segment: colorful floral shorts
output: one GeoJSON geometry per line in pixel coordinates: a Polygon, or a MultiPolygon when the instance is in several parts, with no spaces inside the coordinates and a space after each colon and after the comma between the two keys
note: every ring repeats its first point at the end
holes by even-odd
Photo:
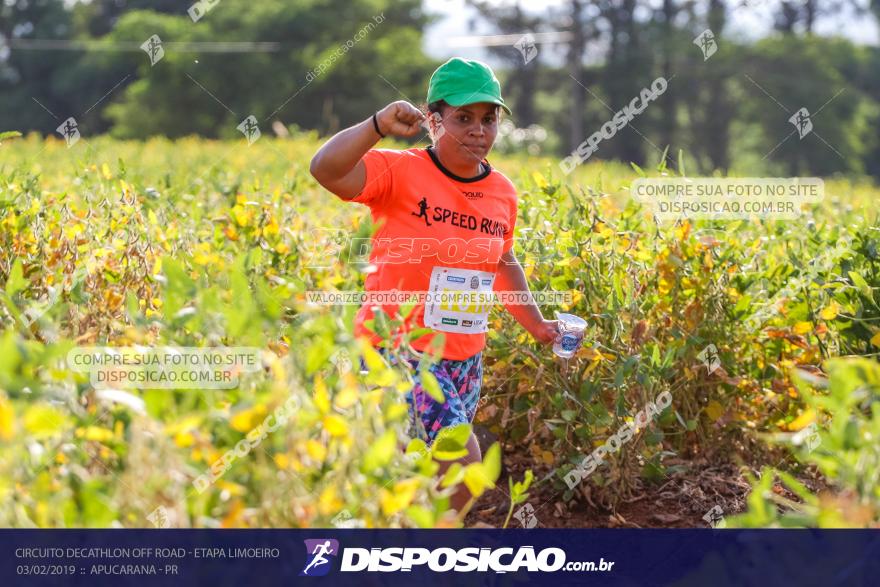
{"type": "MultiPolygon", "coordinates": [[[[444,403],[437,402],[422,387],[419,374],[420,358],[411,356],[405,358],[413,375],[415,386],[405,396],[410,411],[410,437],[420,438],[431,446],[442,428],[473,421],[479,399],[483,373],[482,352],[461,361],[442,359],[428,370],[435,376],[446,398],[444,403]]],[[[379,348],[379,353],[387,356],[385,349],[379,348]]],[[[361,358],[361,369],[366,371],[366,366],[361,358]]],[[[390,364],[394,365],[398,362],[392,356],[390,364]]]]}

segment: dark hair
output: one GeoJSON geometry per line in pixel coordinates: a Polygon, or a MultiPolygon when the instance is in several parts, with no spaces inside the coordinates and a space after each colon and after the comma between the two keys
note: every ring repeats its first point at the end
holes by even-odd
{"type": "Polygon", "coordinates": [[[443,113],[442,112],[444,106],[449,105],[443,100],[439,100],[431,103],[427,105],[428,111],[432,113],[437,112],[443,113]]]}
{"type": "Polygon", "coordinates": [[[442,113],[443,107],[449,105],[443,100],[438,100],[430,103],[424,104],[423,103],[421,108],[425,114],[434,113],[442,113]]]}

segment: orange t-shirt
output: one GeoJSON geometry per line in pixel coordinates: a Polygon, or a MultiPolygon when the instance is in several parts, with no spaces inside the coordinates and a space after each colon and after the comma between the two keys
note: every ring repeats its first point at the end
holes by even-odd
{"type": "MultiPolygon", "coordinates": [[[[370,262],[377,269],[366,277],[365,292],[415,292],[428,293],[415,306],[404,324],[404,331],[427,327],[434,331],[413,341],[412,347],[423,352],[438,331],[444,333],[443,359],[465,360],[485,348],[491,303],[484,303],[493,290],[500,257],[512,247],[517,211],[516,189],[511,181],[483,160],[483,173],[473,178],[458,177],[443,167],[431,147],[403,150],[374,149],[365,153],[366,183],[362,192],[351,201],[370,206],[373,222],[381,225],[372,238],[370,262]]],[[[355,318],[354,335],[367,336],[374,345],[382,340],[363,323],[373,318],[373,304],[369,301],[361,306],[355,318]]],[[[390,316],[395,316],[400,303],[376,303],[390,316]]]]}

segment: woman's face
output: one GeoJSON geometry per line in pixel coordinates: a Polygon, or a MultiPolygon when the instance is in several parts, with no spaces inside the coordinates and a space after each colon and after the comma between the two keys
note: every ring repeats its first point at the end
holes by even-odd
{"type": "Polygon", "coordinates": [[[459,161],[463,164],[477,164],[487,156],[493,145],[498,131],[498,115],[500,107],[494,104],[486,102],[482,102],[455,107],[448,105],[444,105],[441,115],[442,132],[435,132],[436,144],[444,155],[459,161]]]}

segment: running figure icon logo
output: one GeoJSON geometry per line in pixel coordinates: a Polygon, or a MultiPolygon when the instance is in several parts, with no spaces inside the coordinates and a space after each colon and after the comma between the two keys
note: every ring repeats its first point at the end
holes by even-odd
{"type": "Polygon", "coordinates": [[[240,123],[236,128],[243,133],[247,140],[249,146],[259,139],[261,135],[260,130],[258,126],[256,117],[254,115],[250,115],[240,123]]]}
{"type": "Polygon", "coordinates": [[[426,197],[423,197],[418,203],[419,209],[419,213],[411,212],[411,215],[418,217],[423,218],[427,226],[431,226],[427,213],[428,205],[426,197]]]}
{"type": "Polygon", "coordinates": [[[80,133],[78,129],[78,122],[72,117],[67,118],[56,130],[65,140],[68,148],[72,147],[80,138],[80,133]]]}
{"type": "Polygon", "coordinates": [[[789,122],[795,126],[799,134],[799,138],[802,139],[813,130],[813,126],[809,111],[805,108],[802,107],[793,115],[789,118],[789,122]]]}
{"type": "Polygon", "coordinates": [[[148,54],[151,64],[151,68],[163,58],[165,54],[161,39],[158,35],[154,34],[143,43],[139,47],[148,54]]]}
{"type": "Polygon", "coordinates": [[[338,541],[334,539],[308,539],[304,541],[307,552],[307,560],[306,565],[299,576],[324,576],[330,571],[330,556],[334,557],[338,555],[339,547],[338,541]]]}
{"type": "Polygon", "coordinates": [[[703,53],[704,61],[708,60],[717,51],[718,47],[714,34],[710,29],[706,29],[693,40],[693,44],[697,45],[703,53]]]}

